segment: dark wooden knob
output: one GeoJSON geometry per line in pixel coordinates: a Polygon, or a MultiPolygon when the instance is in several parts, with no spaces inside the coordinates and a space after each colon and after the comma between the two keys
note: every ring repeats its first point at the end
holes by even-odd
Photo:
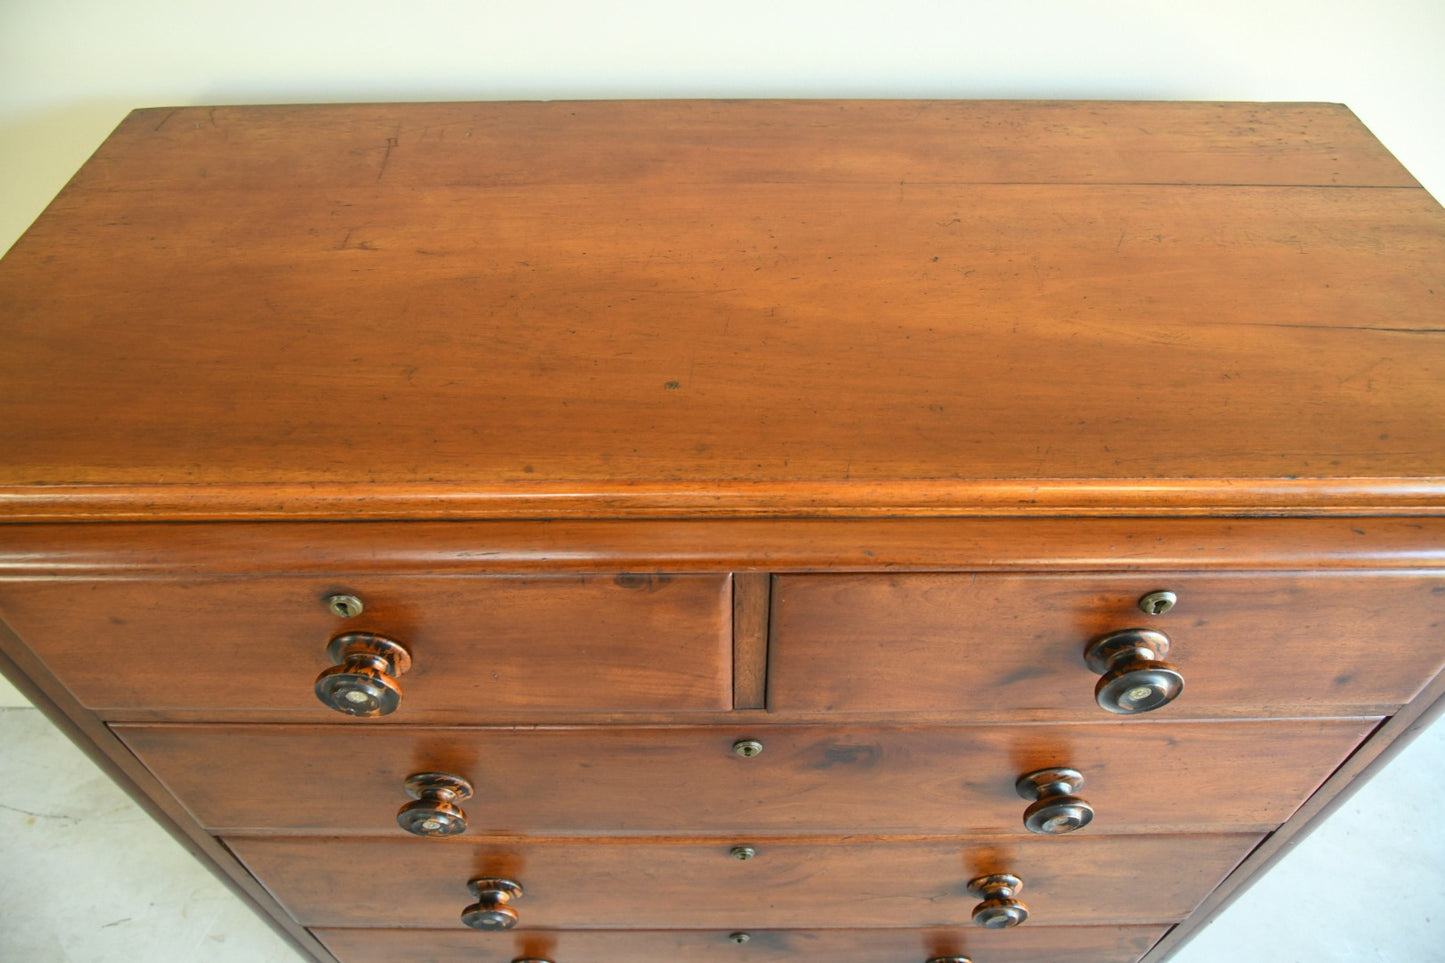
{"type": "Polygon", "coordinates": [[[1183,691],[1184,679],[1176,667],[1161,660],[1170,648],[1170,639],[1161,632],[1145,629],[1129,629],[1106,635],[1091,642],[1086,649],[1085,658],[1090,670],[1102,674],[1095,691],[1096,701],[1100,707],[1117,714],[1134,714],[1152,711],[1173,701],[1183,691]]]}
{"type": "Polygon", "coordinates": [[[934,957],[927,961],[927,963],[972,963],[972,959],[961,956],[944,956],[942,957],[934,957]]]}
{"type": "Polygon", "coordinates": [[[469,880],[468,887],[476,902],[466,907],[461,914],[461,921],[471,928],[488,931],[501,931],[513,928],[519,920],[517,911],[509,905],[511,901],[522,897],[523,889],[519,883],[507,879],[486,877],[469,880]]]}
{"type": "Polygon", "coordinates": [[[404,783],[405,790],[415,801],[403,806],[397,813],[397,822],[402,829],[414,835],[426,837],[440,837],[458,835],[465,832],[467,827],[466,814],[455,802],[472,797],[473,788],[465,778],[447,773],[423,772],[410,775],[404,783]]]}
{"type": "Polygon", "coordinates": [[[982,900],[973,910],[972,919],[975,924],[990,929],[1012,928],[1028,920],[1029,911],[1026,905],[1015,898],[1024,885],[1021,879],[1009,874],[991,874],[972,879],[968,885],[968,893],[982,900]]]}
{"type": "Polygon", "coordinates": [[[1038,770],[1025,774],[1016,781],[1016,790],[1022,798],[1034,801],[1024,812],[1024,825],[1030,832],[1046,835],[1061,835],[1081,829],[1093,820],[1094,810],[1087,801],[1075,794],[1083,784],[1083,774],[1071,768],[1055,767],[1038,770]]]}
{"type": "Polygon", "coordinates": [[[353,632],[337,636],[328,643],[327,653],[334,666],[322,672],[315,682],[315,693],[322,703],[337,711],[356,716],[377,716],[390,714],[398,707],[402,691],[397,679],[411,667],[411,656],[401,644],[383,636],[371,633],[353,632]]]}

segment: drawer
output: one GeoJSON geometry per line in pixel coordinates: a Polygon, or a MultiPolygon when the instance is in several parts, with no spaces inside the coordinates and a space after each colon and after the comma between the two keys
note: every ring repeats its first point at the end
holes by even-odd
{"type": "Polygon", "coordinates": [[[1096,810],[1089,834],[1188,831],[1268,831],[1284,821],[1374,727],[1373,719],[1281,721],[1106,723],[1072,725],[928,727],[799,726],[743,727],[488,729],[380,727],[124,725],[113,729],[208,830],[224,834],[278,830],[314,834],[404,835],[396,821],[397,810],[411,801],[403,785],[411,774],[438,770],[470,780],[476,795],[456,803],[465,811],[469,833],[566,834],[612,833],[705,834],[823,832],[1019,834],[1027,803],[1014,789],[1017,776],[1046,767],[1069,766],[1085,776],[1081,794],[1096,810]],[[742,758],[733,751],[735,740],[754,738],[765,747],[756,757],[742,758]]]}
{"type": "Polygon", "coordinates": [[[980,963],[1038,963],[1045,960],[1066,960],[1070,963],[1134,963],[1165,934],[1165,926],[1023,927],[1003,932],[978,929],[776,930],[746,930],[746,942],[736,942],[737,930],[608,932],[604,931],[519,931],[509,935],[477,933],[462,928],[441,930],[320,929],[312,932],[344,963],[511,963],[520,958],[542,958],[559,963],[655,963],[674,960],[690,963],[920,963],[936,957],[973,954],[980,963]]]}
{"type": "Polygon", "coordinates": [[[987,873],[1012,873],[1025,881],[1021,897],[1032,912],[1027,929],[1064,924],[1156,924],[1181,920],[1260,841],[1258,834],[964,839],[887,839],[856,837],[736,840],[754,846],[757,856],[742,862],[731,854],[734,843],[689,840],[399,839],[228,837],[226,844],[303,926],[461,928],[460,913],[471,901],[466,883],[479,876],[515,879],[526,891],[515,905],[522,927],[608,929],[868,928],[967,925],[978,900],[966,893],[969,880],[987,873]]]}
{"type": "Polygon", "coordinates": [[[317,580],[270,578],[193,581],[95,580],[12,581],[0,583],[0,614],[83,704],[93,709],[306,710],[322,722],[350,718],[324,708],[313,691],[315,678],[332,664],[326,653],[328,640],[345,632],[371,632],[397,640],[410,652],[411,666],[398,680],[404,694],[393,720],[426,711],[715,710],[731,708],[731,586],[727,575],[642,576],[364,578],[341,585],[317,580]],[[362,598],[365,610],[353,618],[337,618],[324,602],[329,595],[342,590],[362,598]]]}
{"type": "Polygon", "coordinates": [[[1445,580],[1437,574],[1388,573],[1099,576],[924,574],[837,576],[780,576],[774,581],[768,707],[777,712],[876,711],[1007,713],[1011,720],[1027,710],[1093,717],[1102,712],[1094,703],[1095,676],[1082,658],[1087,642],[1106,633],[1138,627],[1160,630],[1173,642],[1166,658],[1182,672],[1185,688],[1175,702],[1157,711],[1161,717],[1201,716],[1226,710],[1278,715],[1299,707],[1349,706],[1386,714],[1410,699],[1445,663],[1445,580]],[[1166,588],[1178,594],[1178,604],[1164,616],[1145,615],[1137,604],[1144,593],[1166,588]]]}

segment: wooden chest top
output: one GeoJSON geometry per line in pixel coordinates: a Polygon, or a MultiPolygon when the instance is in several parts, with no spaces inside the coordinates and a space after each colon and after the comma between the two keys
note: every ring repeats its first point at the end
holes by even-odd
{"type": "Polygon", "coordinates": [[[131,114],[0,265],[0,514],[15,519],[965,514],[1441,512],[1445,501],[1445,213],[1345,108],[1328,104],[646,102],[145,109],[131,114]]]}

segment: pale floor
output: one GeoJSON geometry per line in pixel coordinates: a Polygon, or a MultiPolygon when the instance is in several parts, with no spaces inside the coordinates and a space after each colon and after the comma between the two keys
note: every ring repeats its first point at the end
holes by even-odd
{"type": "MultiPolygon", "coordinates": [[[[0,961],[19,963],[78,963],[96,961],[163,963],[289,963],[300,958],[137,808],[37,712],[0,680],[0,961]]],[[[1425,963],[1445,960],[1445,837],[1441,831],[1439,778],[1445,771],[1444,721],[1420,737],[1268,875],[1173,958],[1175,963],[1425,963]]]]}

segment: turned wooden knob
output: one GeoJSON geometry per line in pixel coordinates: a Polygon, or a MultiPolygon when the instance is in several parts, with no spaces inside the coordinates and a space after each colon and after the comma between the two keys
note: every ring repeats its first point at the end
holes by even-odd
{"type": "Polygon", "coordinates": [[[374,633],[355,632],[338,635],[328,643],[327,653],[334,665],[317,676],[315,692],[322,703],[339,712],[359,716],[377,716],[390,714],[398,707],[402,691],[397,679],[411,667],[410,654],[400,643],[374,633]]]}
{"type": "Polygon", "coordinates": [[[1024,812],[1024,825],[1030,832],[1047,835],[1061,835],[1083,828],[1094,818],[1094,811],[1088,802],[1075,794],[1083,783],[1083,775],[1076,770],[1062,767],[1054,767],[1039,770],[1020,776],[1016,783],[1016,790],[1022,798],[1034,801],[1024,812]]]}
{"type": "Polygon", "coordinates": [[[934,957],[927,961],[927,963],[972,963],[972,959],[961,956],[943,956],[941,957],[934,957]]]}
{"type": "Polygon", "coordinates": [[[1176,667],[1161,660],[1170,648],[1170,639],[1161,632],[1145,629],[1129,629],[1106,635],[1091,642],[1086,649],[1085,658],[1090,670],[1102,674],[1095,691],[1096,703],[1108,711],[1120,714],[1134,714],[1152,711],[1171,702],[1183,691],[1184,679],[1176,667]]]}
{"type": "Polygon", "coordinates": [[[972,879],[968,885],[968,893],[982,900],[973,910],[972,919],[975,924],[987,928],[996,929],[1009,928],[1019,925],[1028,919],[1029,911],[1027,906],[1015,898],[1024,885],[1021,879],[1009,874],[990,874],[972,879]]]}
{"type": "Polygon", "coordinates": [[[519,917],[517,911],[509,904],[513,900],[522,898],[523,892],[522,886],[514,881],[500,878],[482,877],[469,880],[468,887],[476,902],[466,907],[461,914],[462,922],[472,928],[487,931],[498,931],[511,929],[517,924],[519,917]]]}
{"type": "Polygon", "coordinates": [[[472,797],[473,787],[465,778],[442,772],[423,772],[410,775],[404,782],[405,791],[416,801],[404,805],[397,813],[397,822],[402,829],[411,834],[424,837],[443,837],[465,833],[467,826],[466,814],[455,802],[472,797]]]}

